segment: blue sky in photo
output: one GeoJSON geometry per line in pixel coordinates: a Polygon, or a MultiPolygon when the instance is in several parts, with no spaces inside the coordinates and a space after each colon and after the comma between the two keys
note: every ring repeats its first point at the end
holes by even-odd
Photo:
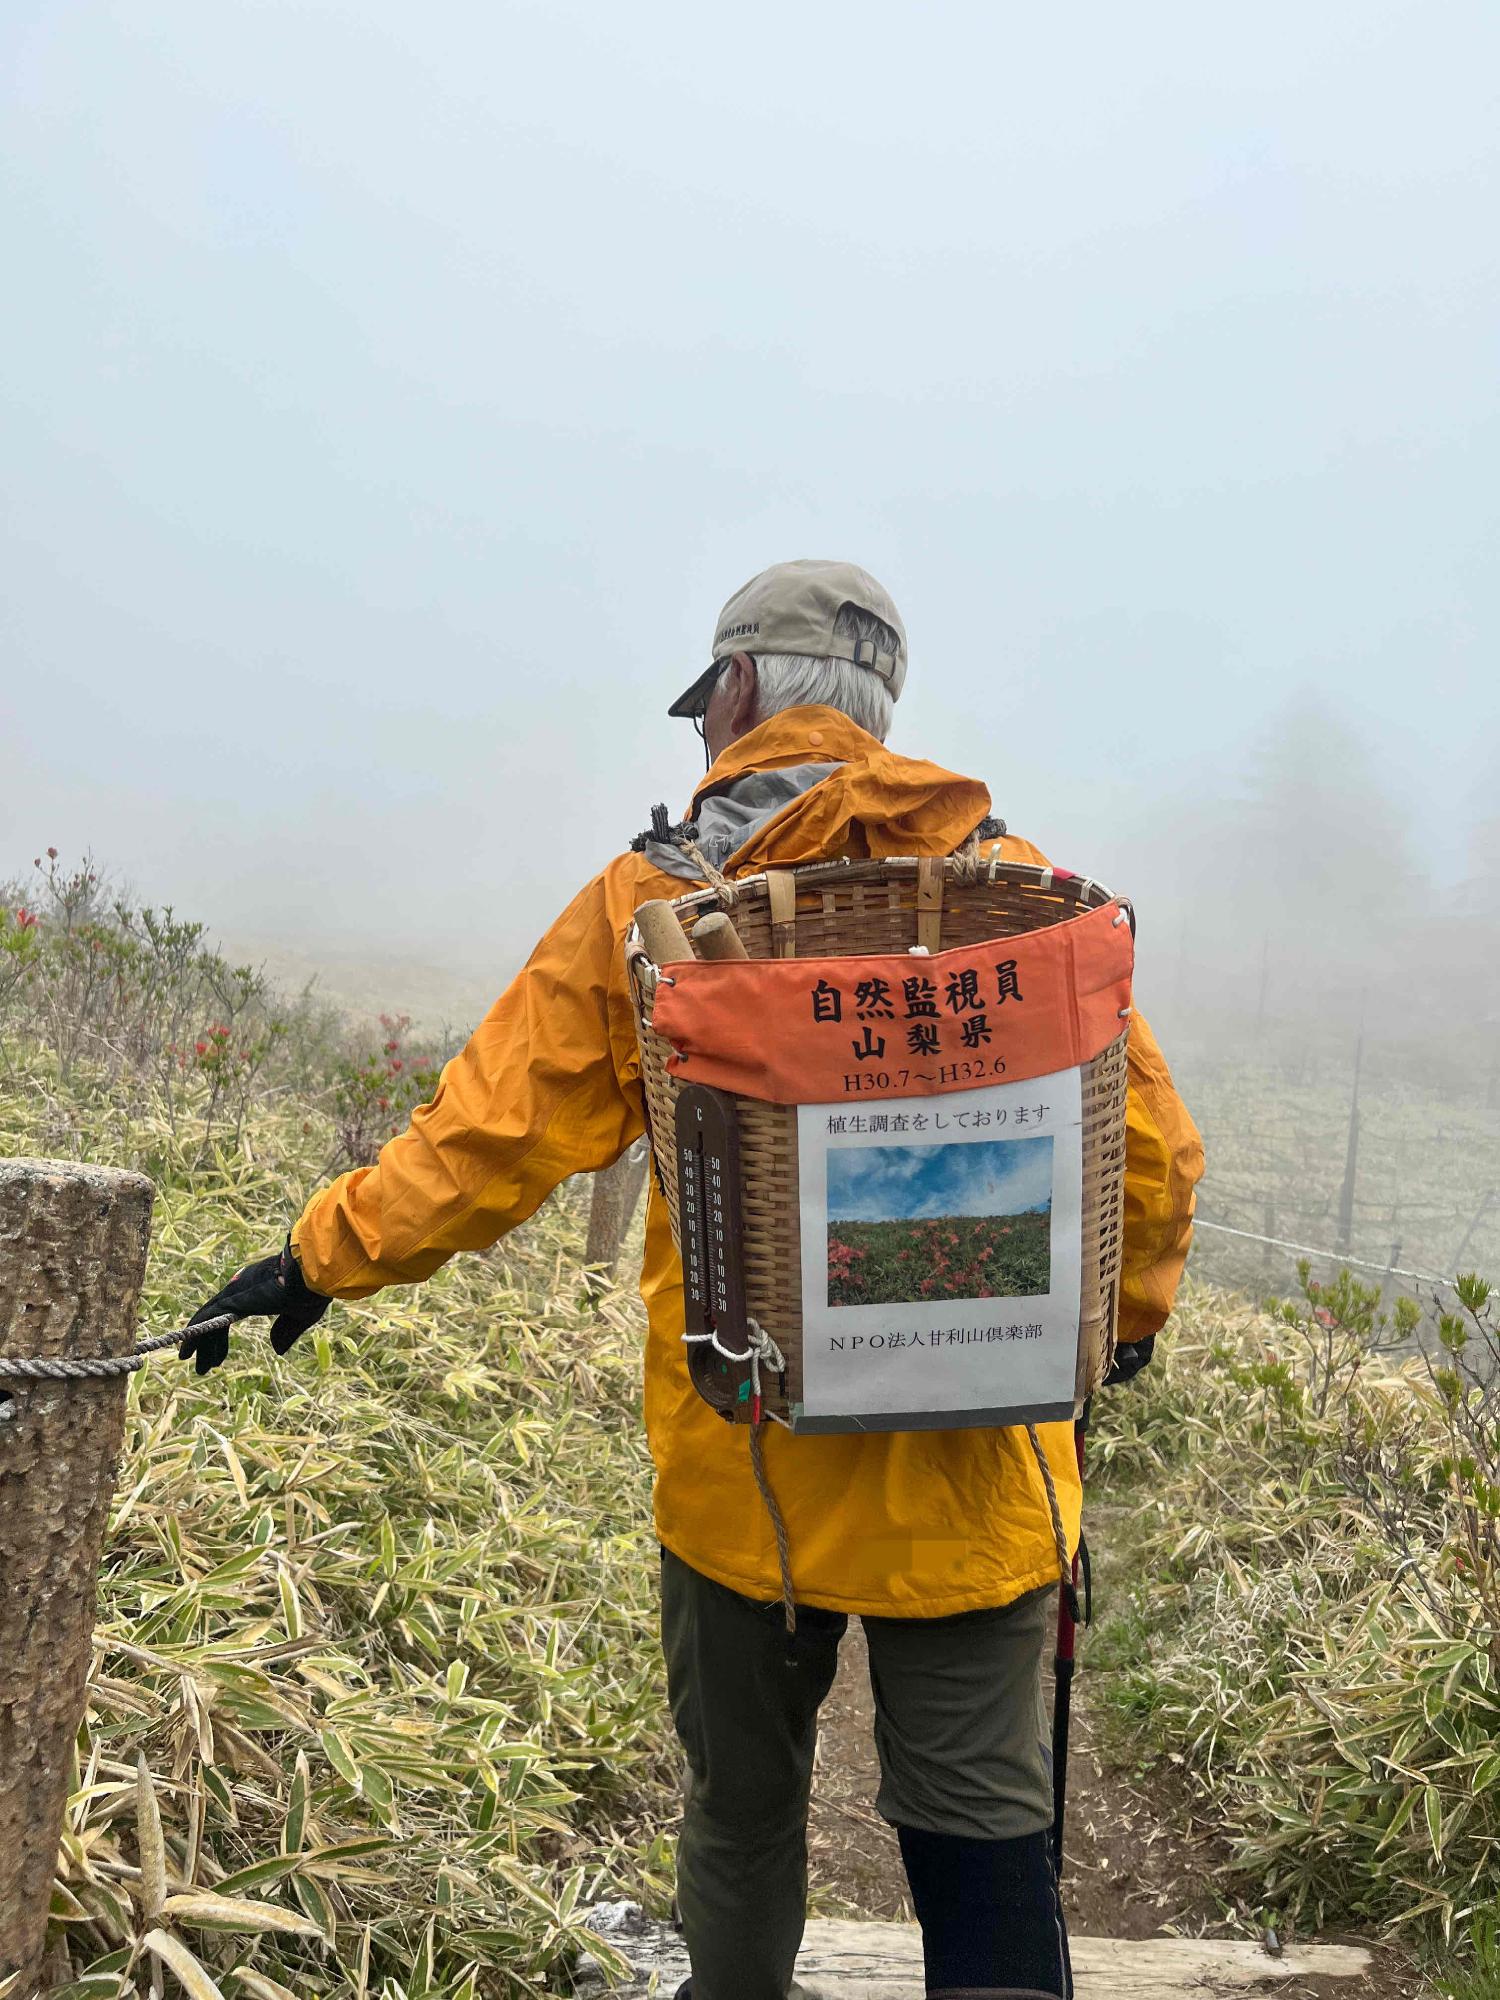
{"type": "Polygon", "coordinates": [[[827,1210],[829,1221],[872,1221],[1017,1214],[1050,1208],[1053,1174],[1051,1137],[929,1146],[862,1147],[831,1150],[827,1156],[827,1210]]]}

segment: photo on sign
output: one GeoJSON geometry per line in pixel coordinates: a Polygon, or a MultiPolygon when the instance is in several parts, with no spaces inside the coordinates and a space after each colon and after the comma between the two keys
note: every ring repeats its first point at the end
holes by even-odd
{"type": "Polygon", "coordinates": [[[903,1301],[1027,1297],[1051,1291],[1052,1251],[1053,1142],[1051,1136],[924,1146],[898,1145],[829,1150],[827,1157],[827,1303],[830,1308],[865,1307],[903,1301]]]}

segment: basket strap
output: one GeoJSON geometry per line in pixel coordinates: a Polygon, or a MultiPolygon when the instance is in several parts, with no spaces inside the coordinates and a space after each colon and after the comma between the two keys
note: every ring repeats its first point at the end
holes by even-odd
{"type": "Polygon", "coordinates": [[[934,954],[940,949],[942,912],[944,892],[945,865],[943,857],[923,856],[917,860],[917,944],[934,954]]]}
{"type": "Polygon", "coordinates": [[[794,877],[788,871],[766,871],[766,879],[771,927],[772,955],[777,958],[795,958],[796,886],[794,877]]]}

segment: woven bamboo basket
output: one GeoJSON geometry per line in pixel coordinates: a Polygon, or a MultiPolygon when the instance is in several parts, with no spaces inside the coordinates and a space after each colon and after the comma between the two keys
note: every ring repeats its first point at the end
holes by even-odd
{"type": "MultiPolygon", "coordinates": [[[[978,861],[972,850],[938,863],[911,858],[818,862],[693,891],[671,904],[690,941],[696,924],[711,913],[727,912],[749,957],[857,957],[998,941],[1055,925],[1115,900],[1101,884],[1026,864],[978,861]]],[[[742,1181],[742,1249],[747,1311],[775,1339],[787,1368],[764,1383],[766,1413],[789,1423],[802,1398],[802,1312],[796,1107],[734,1095],[742,1181]]],[[[1122,1238],[1126,1126],[1127,1032],[1123,1032],[1083,1068],[1082,1292],[1075,1397],[1077,1409],[1101,1382],[1113,1357],[1122,1238]]],[[[626,940],[627,966],[635,1008],[647,1118],[658,1179],[679,1251],[681,1240],[674,1132],[677,1099],[684,1085],[666,1067],[672,1046],[652,1029],[657,973],[637,928],[626,940]]],[[[704,1346],[689,1350],[689,1366],[698,1390],[727,1420],[748,1421],[748,1404],[741,1392],[749,1371],[704,1346]]]]}

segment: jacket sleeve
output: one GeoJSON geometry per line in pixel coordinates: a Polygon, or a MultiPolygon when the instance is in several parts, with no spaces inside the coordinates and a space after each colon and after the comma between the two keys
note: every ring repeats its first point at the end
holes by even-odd
{"type": "Polygon", "coordinates": [[[416,1110],[406,1131],[384,1146],[375,1165],[347,1173],[311,1199],[293,1233],[293,1246],[309,1286],[344,1300],[366,1296],[387,1285],[423,1280],[457,1251],[484,1248],[531,1215],[557,1184],[571,1174],[606,1167],[643,1131],[634,1030],[619,946],[632,898],[615,866],[586,887],[556,922],[459,1054],[444,1067],[434,1099],[416,1110]]]}
{"type": "Polygon", "coordinates": [[[1199,1133],[1174,1086],[1168,1067],[1144,1017],[1133,1015],[1129,1038],[1124,1240],[1118,1338],[1129,1343],[1155,1334],[1171,1311],[1191,1241],[1196,1186],[1205,1165],[1199,1133]]]}

